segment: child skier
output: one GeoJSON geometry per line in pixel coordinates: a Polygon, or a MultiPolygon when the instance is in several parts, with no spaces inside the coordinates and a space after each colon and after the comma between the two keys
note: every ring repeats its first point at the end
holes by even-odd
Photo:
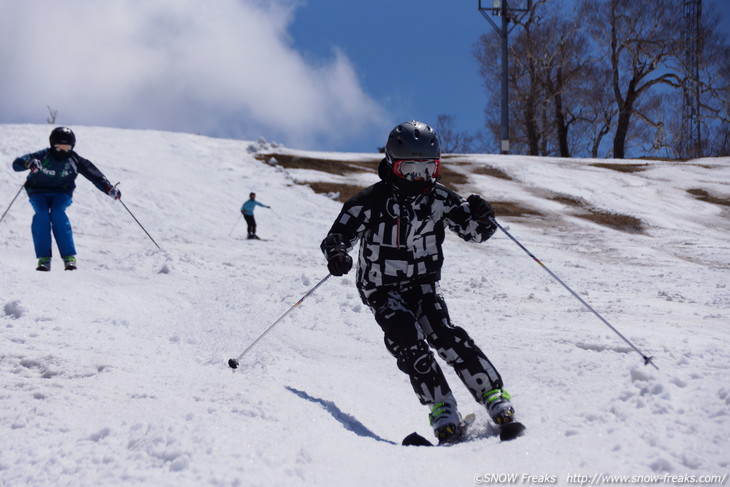
{"type": "Polygon", "coordinates": [[[409,376],[413,388],[421,403],[430,407],[429,419],[440,444],[458,442],[462,435],[456,400],[429,345],[451,366],[476,400],[485,406],[492,420],[500,426],[515,421],[515,413],[499,373],[465,330],[452,324],[439,285],[443,257],[442,248],[446,226],[466,241],[482,242],[491,237],[496,228],[490,220],[493,214],[490,204],[475,194],[465,200],[453,191],[436,182],[439,176],[441,151],[439,138],[432,128],[420,122],[414,121],[400,124],[391,131],[385,147],[385,158],[378,167],[381,181],[365,189],[346,202],[321,245],[331,275],[340,276],[350,271],[353,261],[348,254],[359,238],[360,244],[357,274],[357,286],[363,302],[370,307],[384,334],[385,347],[396,358],[398,368],[409,376]]]}
{"type": "Polygon", "coordinates": [[[74,150],[76,139],[72,130],[66,127],[56,127],[49,136],[50,148],[45,149],[16,158],[13,163],[13,170],[18,171],[30,170],[25,186],[31,204],[35,212],[31,227],[36,256],[38,260],[36,271],[50,271],[52,251],[51,232],[54,237],[65,266],[65,270],[73,270],[77,268],[76,252],[71,225],[65,211],[71,204],[77,175],[81,174],[91,181],[97,188],[115,199],[121,199],[121,192],[113,186],[93,163],[77,154],[74,150]]]}
{"type": "Polygon", "coordinates": [[[256,200],[256,193],[250,193],[249,198],[242,206],[240,210],[247,224],[248,239],[260,239],[256,234],[256,222],[254,216],[254,211],[257,205],[265,208],[269,208],[271,207],[261,203],[256,200]]]}

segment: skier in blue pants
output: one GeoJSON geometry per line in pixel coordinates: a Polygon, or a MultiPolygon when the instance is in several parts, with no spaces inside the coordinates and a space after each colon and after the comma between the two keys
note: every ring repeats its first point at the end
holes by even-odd
{"type": "Polygon", "coordinates": [[[121,199],[121,192],[113,186],[92,162],[80,156],[73,150],[76,142],[75,134],[68,127],[56,127],[49,136],[50,148],[45,149],[16,158],[13,163],[13,170],[19,171],[31,170],[24,186],[29,197],[29,201],[35,212],[31,227],[36,256],[38,260],[36,271],[49,271],[51,267],[52,247],[51,233],[55,239],[66,270],[75,270],[77,266],[76,252],[71,225],[65,210],[71,205],[77,175],[81,174],[91,181],[97,188],[115,199],[121,199]]]}
{"type": "Polygon", "coordinates": [[[265,208],[269,208],[271,207],[261,203],[256,200],[256,194],[252,192],[249,196],[249,198],[242,206],[240,210],[247,224],[248,239],[260,239],[256,234],[256,222],[254,216],[254,211],[257,205],[265,208]]]}

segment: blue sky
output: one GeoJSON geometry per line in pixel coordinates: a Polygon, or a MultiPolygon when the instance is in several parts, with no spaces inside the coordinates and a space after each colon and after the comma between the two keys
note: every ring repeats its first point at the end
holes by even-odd
{"type": "MultiPolygon", "coordinates": [[[[294,148],[372,152],[382,145],[390,129],[397,123],[415,118],[434,125],[438,114],[454,115],[457,130],[472,132],[482,129],[487,98],[472,51],[480,35],[493,29],[478,11],[478,0],[242,0],[107,0],[103,2],[40,0],[0,0],[0,60],[3,66],[3,88],[0,92],[0,123],[46,123],[49,106],[58,112],[57,124],[159,129],[254,140],[261,136],[294,148]]],[[[726,27],[730,18],[730,0],[704,0],[722,7],[726,27]]]]}
{"type": "Polygon", "coordinates": [[[314,59],[325,57],[334,49],[341,49],[351,61],[366,92],[388,111],[388,119],[373,141],[364,140],[362,149],[371,149],[374,144],[382,144],[392,125],[414,118],[434,125],[438,114],[453,114],[458,128],[475,132],[483,126],[486,97],[481,78],[477,75],[479,67],[472,53],[479,36],[492,27],[478,10],[478,1],[394,0],[373,0],[366,2],[334,0],[312,0],[298,10],[290,31],[293,39],[305,55],[314,59]]]}

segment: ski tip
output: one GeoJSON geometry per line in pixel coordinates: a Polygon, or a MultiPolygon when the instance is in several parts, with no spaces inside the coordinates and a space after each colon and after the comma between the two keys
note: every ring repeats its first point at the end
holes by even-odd
{"type": "Polygon", "coordinates": [[[509,441],[523,435],[526,428],[522,423],[516,422],[512,422],[501,426],[500,435],[500,441],[509,441]]]}
{"type": "Polygon", "coordinates": [[[416,432],[414,432],[404,438],[402,442],[402,446],[435,446],[431,442],[416,432]]]}
{"type": "Polygon", "coordinates": [[[230,368],[235,369],[238,367],[239,363],[238,361],[232,358],[230,360],[229,358],[228,364],[230,368]]]}

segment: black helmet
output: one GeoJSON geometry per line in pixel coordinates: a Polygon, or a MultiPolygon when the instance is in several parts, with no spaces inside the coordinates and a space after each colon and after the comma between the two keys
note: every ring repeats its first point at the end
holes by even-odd
{"type": "Polygon", "coordinates": [[[74,134],[72,130],[66,127],[56,127],[51,133],[49,139],[51,148],[58,144],[64,144],[71,145],[72,150],[75,145],[76,139],[74,134]]]}
{"type": "Polygon", "coordinates": [[[427,192],[434,187],[440,172],[440,161],[441,153],[439,137],[434,129],[424,123],[416,121],[400,123],[390,133],[385,148],[387,170],[381,176],[392,184],[402,194],[413,196],[427,192]],[[411,169],[407,171],[403,167],[407,165],[411,169]]]}
{"type": "Polygon", "coordinates": [[[415,159],[440,159],[441,153],[439,137],[434,129],[424,123],[415,121],[401,123],[390,132],[385,148],[386,156],[391,164],[393,160],[415,159]]]}

